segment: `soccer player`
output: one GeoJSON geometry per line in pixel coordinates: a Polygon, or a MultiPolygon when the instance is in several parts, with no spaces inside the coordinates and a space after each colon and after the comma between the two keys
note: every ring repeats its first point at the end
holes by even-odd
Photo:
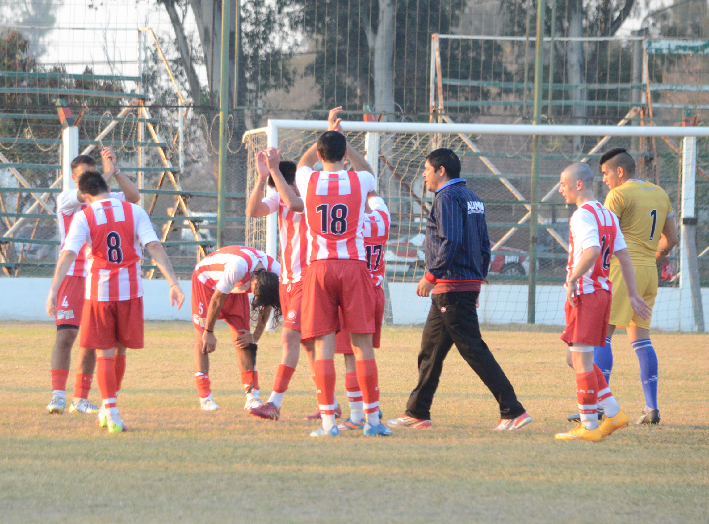
{"type": "Polygon", "coordinates": [[[194,361],[196,387],[199,394],[201,410],[210,411],[219,409],[212,396],[209,374],[209,354],[216,350],[217,339],[213,330],[218,318],[225,320],[229,326],[246,397],[245,410],[258,407],[262,404],[259,393],[258,374],[255,368],[257,345],[273,309],[275,324],[281,316],[278,275],[281,267],[273,258],[256,249],[237,246],[227,246],[210,254],[197,264],[192,276],[192,319],[195,330],[194,361]],[[254,333],[249,332],[252,311],[258,318],[254,333]],[[250,307],[248,295],[251,291],[255,294],[250,307]]]}
{"type": "MultiPolygon", "coordinates": [[[[63,414],[66,404],[66,383],[68,378],[71,358],[71,350],[78,333],[84,303],[87,256],[88,247],[84,246],[71,266],[59,289],[56,319],[57,331],[51,358],[52,399],[47,407],[48,413],[63,414]]],[[[98,412],[99,408],[87,400],[91,385],[96,361],[94,352],[81,347],[79,353],[73,399],[69,411],[86,414],[98,412]]],[[[78,212],[87,207],[83,194],[77,189],[68,189],[57,196],[57,219],[62,249],[73,218],[78,212]]],[[[116,156],[111,148],[105,147],[101,152],[104,173],[103,176],[108,184],[113,177],[117,181],[122,191],[110,194],[112,198],[137,203],[140,198],[137,188],[117,167],[116,156]]],[[[71,163],[73,182],[77,183],[79,177],[85,172],[96,168],[96,162],[90,155],[79,155],[71,163]]],[[[125,355],[117,357],[117,369],[125,370],[125,355]]]]}
{"type": "MultiPolygon", "coordinates": [[[[374,311],[375,297],[366,263],[363,232],[366,199],[376,195],[374,177],[365,159],[349,146],[344,135],[336,129],[321,134],[316,143],[301,156],[296,174],[296,185],[302,199],[291,211],[305,212],[308,228],[308,269],[303,285],[301,330],[304,339],[315,339],[315,375],[318,403],[321,411],[322,427],[310,434],[314,437],[337,436],[339,432],[335,422],[335,405],[334,401],[335,379],[334,354],[336,347],[335,333],[341,327],[338,312],[342,308],[342,327],[348,331],[354,348],[358,381],[362,390],[366,423],[363,429],[364,436],[386,436],[392,433],[379,420],[379,397],[378,374],[371,337],[375,330],[374,311]],[[313,167],[319,159],[322,163],[323,171],[314,171],[313,167]],[[356,172],[344,170],[348,158],[356,172]]],[[[272,172],[278,191],[288,190],[286,182],[278,173],[272,172]]],[[[335,116],[342,109],[336,108],[330,112],[335,129],[340,128],[340,119],[335,116]]],[[[267,149],[267,156],[280,160],[278,151],[267,149]]]]}
{"type": "Polygon", "coordinates": [[[97,171],[87,171],[78,179],[78,186],[88,206],[74,217],[58,262],[47,302],[47,310],[50,316],[55,317],[59,287],[84,245],[88,244],[91,250],[86,286],[86,303],[82,312],[80,346],[97,352],[97,380],[103,401],[98,420],[99,426],[108,428],[109,433],[125,432],[126,427],[119,414],[116,402],[116,393],[118,389],[115,357],[117,344],[130,348],[142,348],[144,335],[143,296],[140,261],[142,256],[141,243],[148,251],[163,275],[170,284],[169,297],[172,305],[177,304],[179,309],[184,299],[170,262],[153,228],[147,213],[137,205],[112,198],[107,183],[97,171]]]}
{"type": "MultiPolygon", "coordinates": [[[[384,253],[386,243],[388,239],[391,220],[389,211],[382,197],[369,198],[368,205],[371,211],[366,214],[364,225],[364,238],[368,269],[371,275],[376,298],[375,309],[375,331],[373,337],[373,347],[379,349],[385,305],[385,295],[381,285],[384,279],[385,269],[384,253]]],[[[345,383],[351,415],[341,424],[337,426],[339,430],[350,430],[363,429],[364,425],[363,399],[356,373],[356,363],[350,337],[350,333],[343,329],[336,336],[336,354],[343,354],[346,368],[345,383]]]]}
{"type": "Polygon", "coordinates": [[[628,424],[628,417],[620,408],[600,369],[593,361],[594,347],[605,340],[610,312],[613,286],[609,279],[611,256],[616,255],[625,280],[631,307],[642,318],[649,318],[651,309],[637,293],[632,263],[616,216],[595,200],[593,192],[593,171],[586,163],[574,163],[561,172],[559,191],[568,203],[577,205],[577,209],[569,220],[569,252],[565,308],[566,328],[560,338],[568,344],[567,362],[575,371],[580,422],[574,430],[556,435],[558,440],[586,440],[596,442],[628,424]],[[605,412],[605,417],[599,427],[597,412],[599,403],[605,412]]]}
{"type": "Polygon", "coordinates": [[[284,313],[282,336],[283,351],[282,358],[277,370],[272,393],[266,403],[249,410],[252,415],[265,419],[279,420],[282,401],[298,362],[301,344],[306,352],[312,373],[314,369],[314,346],[312,341],[301,341],[301,322],[302,278],[308,264],[307,255],[307,227],[304,215],[289,210],[293,205],[289,198],[298,194],[295,184],[296,163],[281,160],[273,169],[277,169],[292,191],[283,195],[276,191],[263,199],[265,185],[275,189],[275,182],[271,176],[266,151],[257,154],[257,165],[258,179],[247,203],[246,215],[253,218],[263,217],[278,212],[278,219],[281,262],[280,289],[279,287],[281,309],[284,313]]]}
{"type": "MultiPolygon", "coordinates": [[[[658,284],[657,265],[677,243],[677,232],[674,214],[668,195],[662,188],[647,181],[635,179],[635,160],[623,148],[613,148],[599,159],[604,183],[611,189],[605,200],[605,207],[617,215],[628,247],[628,252],[634,268],[637,288],[644,300],[652,307],[656,299],[658,284]]],[[[614,289],[608,333],[605,343],[595,348],[594,361],[602,370],[609,381],[613,363],[611,339],[617,326],[625,329],[640,364],[640,377],[645,398],[645,408],[635,424],[656,424],[661,422],[657,396],[658,384],[658,360],[650,338],[651,317],[645,319],[635,314],[630,303],[618,261],[614,258],[611,262],[610,277],[614,289]]]]}
{"type": "Polygon", "coordinates": [[[476,309],[482,282],[486,276],[490,260],[490,246],[483,203],[460,176],[461,164],[456,153],[447,148],[438,148],[426,157],[424,176],[427,190],[436,193],[427,222],[425,243],[427,272],[418,284],[416,294],[422,297],[431,296],[432,302],[423,332],[418,360],[419,382],[410,395],[404,415],[386,422],[391,427],[410,427],[420,429],[431,427],[430,410],[442,371],[443,362],[454,343],[461,355],[490,391],[499,406],[500,418],[494,430],[515,431],[530,423],[532,419],[518,399],[512,385],[481,336],[476,309]]]}

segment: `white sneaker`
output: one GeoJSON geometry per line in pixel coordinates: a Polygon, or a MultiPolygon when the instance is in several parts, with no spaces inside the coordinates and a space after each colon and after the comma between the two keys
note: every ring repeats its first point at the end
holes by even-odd
{"type": "Polygon", "coordinates": [[[99,410],[96,422],[96,425],[102,428],[106,428],[108,423],[106,410],[103,407],[99,409],[99,410]]]}
{"type": "Polygon", "coordinates": [[[63,414],[66,406],[66,400],[58,395],[53,395],[51,402],[47,405],[47,409],[49,414],[63,414]]]}
{"type": "Polygon", "coordinates": [[[263,404],[263,403],[259,397],[247,396],[247,399],[244,408],[246,410],[257,408],[263,404]]]}
{"type": "Polygon", "coordinates": [[[83,414],[91,414],[99,412],[99,407],[93,404],[86,399],[81,398],[78,402],[72,401],[69,410],[70,414],[75,412],[83,414]]]}
{"type": "Polygon", "coordinates": [[[209,411],[214,411],[220,409],[220,406],[215,403],[214,399],[210,396],[204,398],[200,398],[200,406],[202,410],[209,411]]]}

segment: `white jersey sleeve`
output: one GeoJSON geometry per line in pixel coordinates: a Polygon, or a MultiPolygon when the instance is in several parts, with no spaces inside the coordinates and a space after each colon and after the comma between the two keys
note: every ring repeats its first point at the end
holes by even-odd
{"type": "Polygon", "coordinates": [[[268,193],[266,197],[262,199],[262,203],[268,206],[269,214],[274,213],[278,211],[280,199],[280,196],[278,192],[270,188],[269,187],[268,193]]]}
{"type": "Polygon", "coordinates": [[[234,289],[236,283],[244,279],[248,272],[249,268],[247,261],[240,257],[233,257],[225,264],[222,277],[216,285],[216,289],[225,294],[231,293],[234,289]]]}
{"type": "Polygon", "coordinates": [[[296,171],[295,180],[295,184],[300,194],[300,196],[304,203],[305,203],[308,187],[311,176],[314,171],[313,169],[307,166],[302,166],[296,171]]]}
{"type": "Polygon", "coordinates": [[[143,246],[144,246],[152,242],[159,242],[159,239],[153,227],[147,212],[139,206],[135,204],[131,204],[134,220],[135,231],[137,238],[143,246]]]}
{"type": "Polygon", "coordinates": [[[357,174],[359,178],[363,193],[366,197],[367,194],[372,191],[376,191],[376,181],[373,174],[367,171],[358,171],[357,174]]]}
{"type": "Polygon", "coordinates": [[[87,214],[78,212],[72,221],[62,249],[64,251],[71,251],[78,255],[83,246],[88,243],[90,246],[90,231],[86,215],[87,214]]]}
{"type": "Polygon", "coordinates": [[[583,251],[592,247],[600,247],[598,225],[596,220],[592,213],[580,207],[572,216],[569,222],[569,226],[575,243],[577,248],[579,248],[583,251]]]}
{"type": "Polygon", "coordinates": [[[82,204],[78,199],[78,189],[72,189],[61,192],[57,197],[57,213],[71,214],[80,208],[82,204]]]}

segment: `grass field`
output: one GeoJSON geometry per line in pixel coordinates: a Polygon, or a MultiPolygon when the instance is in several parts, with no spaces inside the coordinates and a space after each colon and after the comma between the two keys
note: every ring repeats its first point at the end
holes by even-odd
{"type": "MultiPolygon", "coordinates": [[[[366,439],[359,434],[344,434],[338,439],[312,439],[307,436],[315,425],[302,419],[316,408],[314,389],[302,359],[284,403],[280,422],[258,420],[244,412],[233,349],[221,343],[212,358],[211,382],[221,410],[210,414],[199,410],[191,363],[192,328],[188,323],[151,323],[146,326],[146,349],[129,352],[128,369],[118,404],[131,432],[112,436],[94,425],[93,417],[74,415],[48,416],[44,408],[50,399],[49,356],[55,330],[50,323],[2,323],[0,330],[3,350],[0,359],[0,522],[243,522],[252,524],[272,522],[682,522],[709,522],[709,404],[706,383],[709,372],[709,335],[656,334],[653,338],[660,362],[661,426],[628,428],[599,443],[554,441],[554,433],[568,427],[565,417],[575,409],[575,385],[556,332],[496,328],[483,334],[535,422],[518,432],[491,432],[498,418],[494,400],[455,351],[449,355],[433,409],[432,430],[398,430],[391,439],[366,439]]],[[[400,414],[415,380],[420,328],[387,328],[378,354],[382,408],[387,419],[400,414]]],[[[624,410],[634,418],[643,406],[636,359],[622,332],[615,339],[615,366],[611,385],[624,410]]],[[[269,395],[280,352],[278,333],[267,333],[260,345],[258,365],[263,398],[269,395]]],[[[343,363],[338,360],[338,398],[346,404],[343,363]]],[[[220,343],[229,340],[222,322],[217,333],[220,343]]],[[[96,383],[90,397],[98,403],[96,383]]],[[[73,387],[73,368],[68,383],[73,387]]]]}

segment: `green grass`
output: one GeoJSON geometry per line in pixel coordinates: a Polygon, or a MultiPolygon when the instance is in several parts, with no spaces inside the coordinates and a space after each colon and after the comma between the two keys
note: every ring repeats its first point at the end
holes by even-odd
{"type": "MultiPolygon", "coordinates": [[[[709,369],[709,335],[656,334],[653,338],[659,357],[662,424],[656,427],[628,427],[598,444],[554,441],[554,433],[569,427],[564,418],[576,408],[573,372],[565,365],[565,349],[556,332],[511,327],[484,331],[484,336],[535,422],[516,433],[491,432],[498,419],[496,405],[482,384],[453,349],[448,359],[432,411],[434,427],[430,430],[398,430],[390,439],[366,439],[359,434],[343,434],[340,439],[317,440],[307,437],[315,425],[302,419],[316,408],[314,389],[303,360],[290,385],[279,422],[257,420],[244,412],[237,367],[223,322],[218,328],[219,343],[210,374],[215,398],[223,408],[214,414],[199,411],[191,364],[192,330],[188,323],[151,323],[146,326],[146,349],[129,352],[128,368],[118,404],[131,432],[113,436],[95,426],[91,416],[48,416],[44,408],[50,399],[50,352],[55,331],[51,324],[4,323],[0,328],[3,345],[0,362],[0,522],[50,522],[345,522],[707,522],[709,511],[709,402],[705,387],[709,369]]],[[[420,328],[387,328],[378,354],[382,409],[389,419],[401,413],[415,381],[420,328]]],[[[636,358],[622,332],[615,339],[615,367],[611,386],[625,411],[634,418],[643,405],[636,358]]],[[[279,333],[267,333],[260,344],[258,365],[263,398],[268,397],[280,354],[279,333]]],[[[338,398],[346,404],[343,363],[338,359],[338,398]]],[[[90,399],[99,401],[95,383],[90,399]]],[[[68,387],[73,387],[73,368],[68,387]]]]}

